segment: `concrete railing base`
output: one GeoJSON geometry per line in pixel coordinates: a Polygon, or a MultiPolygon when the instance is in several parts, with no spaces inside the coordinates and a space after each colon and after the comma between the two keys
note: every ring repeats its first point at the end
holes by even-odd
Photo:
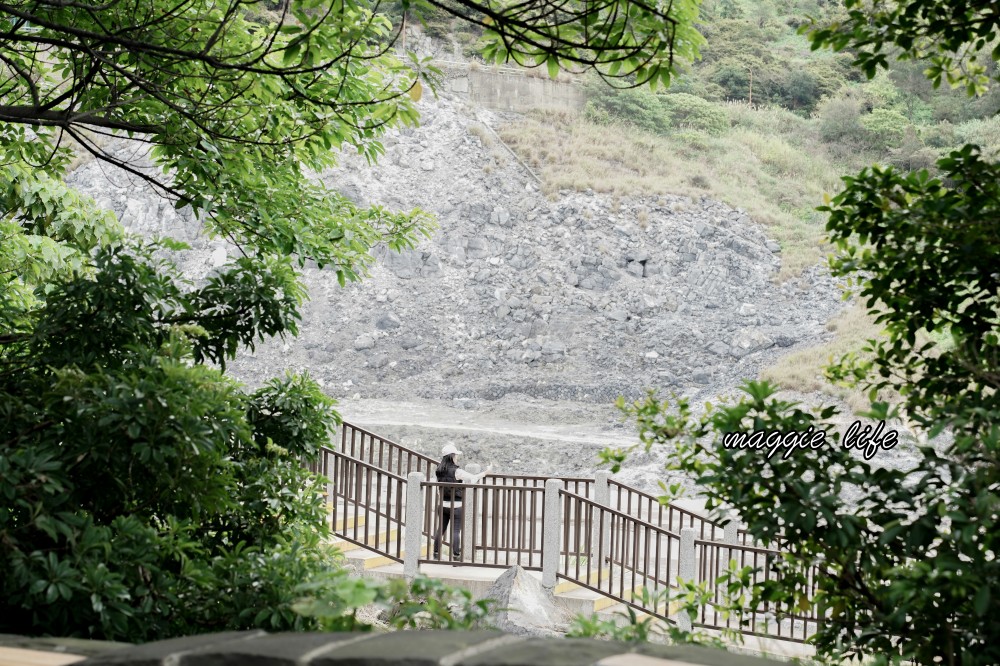
{"type": "MultiPolygon", "coordinates": [[[[646,644],[635,645],[590,639],[526,638],[495,631],[446,631],[428,630],[381,633],[287,633],[271,634],[261,631],[231,632],[178,638],[106,651],[76,663],[81,666],[227,666],[238,664],[261,666],[537,666],[682,666],[689,663],[710,666],[772,666],[778,662],[701,647],[646,644]]],[[[23,647],[37,640],[42,648],[52,649],[51,639],[18,639],[23,647]]]]}

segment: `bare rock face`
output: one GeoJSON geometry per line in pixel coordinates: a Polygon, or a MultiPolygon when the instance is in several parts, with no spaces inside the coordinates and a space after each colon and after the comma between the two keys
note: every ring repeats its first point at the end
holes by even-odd
{"type": "Polygon", "coordinates": [[[571,619],[570,613],[556,604],[552,592],[542,586],[540,582],[519,566],[514,566],[501,575],[487,593],[486,597],[495,600],[497,609],[487,618],[487,622],[497,629],[510,633],[535,637],[563,636],[568,630],[571,619]]]}
{"type": "MultiPolygon", "coordinates": [[[[460,441],[471,458],[493,461],[498,469],[521,474],[591,475],[601,447],[636,443],[613,406],[615,398],[641,399],[648,389],[687,396],[693,404],[717,400],[782,355],[830,336],[823,324],[843,306],[840,290],[825,268],[816,266],[788,284],[773,281],[782,256],[764,228],[739,209],[707,198],[662,194],[620,198],[591,190],[542,193],[534,177],[497,145],[485,145],[471,123],[493,126],[518,120],[473,110],[457,99],[425,97],[420,103],[421,126],[392,130],[384,137],[385,155],[376,166],[347,150],[336,167],[316,176],[358,204],[377,203],[393,210],[422,209],[438,218],[438,230],[401,254],[377,245],[369,278],[340,288],[335,273],[307,263],[301,275],[309,294],[296,340],[268,339],[226,365],[233,376],[252,387],[288,371],[307,371],[340,406],[345,419],[361,422],[365,402],[393,404],[394,408],[369,425],[383,436],[405,435],[417,449],[437,454],[445,438],[460,441]],[[447,416],[429,424],[426,413],[431,406],[450,406],[447,416]],[[477,426],[471,421],[489,412],[497,413],[477,426]]],[[[240,255],[239,249],[205,232],[190,208],[178,210],[143,184],[93,161],[80,166],[66,180],[116,214],[128,231],[147,236],[166,235],[185,241],[192,249],[172,255],[185,277],[196,283],[240,255]]],[[[662,463],[649,459],[649,473],[629,480],[655,493],[662,463]]],[[[110,144],[125,157],[135,148],[122,141],[110,144]]]]}
{"type": "MultiPolygon", "coordinates": [[[[298,344],[286,349],[283,340],[262,341],[253,354],[234,359],[229,369],[252,386],[287,370],[308,370],[333,397],[393,400],[468,401],[477,407],[511,394],[540,399],[611,404],[619,395],[638,399],[650,388],[709,399],[755,375],[788,346],[812,343],[827,333],[821,324],[842,306],[838,289],[823,268],[806,271],[795,288],[772,281],[780,262],[763,228],[741,211],[717,201],[665,194],[621,199],[590,191],[544,196],[520,165],[489,149],[468,129],[473,112],[456,100],[440,99],[421,102],[422,126],[392,131],[385,138],[386,156],[375,166],[345,151],[338,167],[318,175],[327,184],[358,202],[377,202],[394,209],[420,208],[438,217],[439,230],[416,247],[398,254],[381,245],[372,250],[377,260],[368,279],[339,288],[334,273],[309,266],[302,273],[311,298],[304,308],[298,344]]],[[[115,211],[127,228],[140,234],[173,236],[188,242],[193,249],[178,256],[179,267],[195,282],[239,252],[203,232],[189,209],[177,210],[140,184],[106,175],[101,164],[87,164],[70,176],[72,183],[115,211]]]]}

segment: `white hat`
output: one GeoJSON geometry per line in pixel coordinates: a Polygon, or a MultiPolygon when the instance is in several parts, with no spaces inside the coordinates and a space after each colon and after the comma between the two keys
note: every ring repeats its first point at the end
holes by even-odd
{"type": "Polygon", "coordinates": [[[455,445],[453,442],[449,442],[442,448],[442,456],[453,455],[458,455],[462,453],[455,445]]]}

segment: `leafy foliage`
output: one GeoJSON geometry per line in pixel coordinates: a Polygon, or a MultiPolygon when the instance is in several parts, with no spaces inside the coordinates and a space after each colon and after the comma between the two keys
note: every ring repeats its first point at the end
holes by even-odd
{"type": "Polygon", "coordinates": [[[729,120],[723,109],[694,95],[681,92],[655,94],[643,89],[616,91],[600,84],[588,86],[590,98],[585,111],[587,118],[593,122],[604,124],[614,121],[654,134],[666,135],[676,131],[693,130],[715,135],[723,132],[729,127],[729,120]]]}
{"type": "Polygon", "coordinates": [[[333,549],[323,544],[325,515],[318,483],[302,464],[314,458],[338,419],[330,400],[309,377],[289,375],[249,392],[224,376],[199,349],[229,349],[233,340],[252,338],[266,328],[285,333],[292,328],[302,296],[291,273],[284,276],[290,290],[225,278],[246,268],[237,265],[197,289],[170,273],[170,264],[154,258],[153,247],[99,249],[89,276],[75,275],[54,283],[47,299],[27,315],[34,323],[30,333],[8,336],[0,358],[0,495],[6,500],[0,512],[0,631],[88,636],[137,641],[233,628],[369,630],[356,611],[371,603],[397,608],[391,624],[400,627],[468,628],[486,616],[490,604],[432,581],[385,584],[350,577],[333,549]],[[275,317],[235,318],[218,327],[215,312],[238,311],[250,293],[275,317]],[[215,280],[232,286],[220,291],[215,280]]]}
{"type": "MultiPolygon", "coordinates": [[[[846,189],[821,210],[829,213],[828,230],[839,251],[830,261],[835,275],[850,277],[887,337],[868,342],[866,362],[849,355],[828,369],[830,379],[864,387],[873,398],[888,388],[901,396],[898,406],[874,401],[868,416],[880,422],[902,417],[932,438],[948,431],[944,441],[907,443],[916,459],[911,469],[887,469],[870,461],[879,452],[878,440],[864,437],[860,446],[830,425],[837,409],[810,410],[776,396],[776,388],[764,382],[749,382],[740,401],[706,408],[699,416],[683,398],[673,406],[652,396],[621,408],[638,422],[642,443],[673,446],[668,468],[692,475],[712,507],[735,507],[758,543],[786,542],[792,555],[777,563],[770,581],[750,587],[750,605],[768,601],[792,608],[814,603],[830,614],[813,639],[821,654],[829,658],[870,657],[878,662],[990,664],[998,661],[1000,566],[995,559],[1000,531],[1000,374],[1000,283],[994,266],[1000,246],[996,225],[998,167],[969,145],[937,162],[942,178],[933,178],[925,171],[907,174],[875,167],[845,180],[846,189]],[[826,432],[826,445],[768,457],[767,450],[725,447],[726,432],[804,432],[812,428],[826,432]],[[807,574],[819,566],[818,593],[811,598],[807,574]]],[[[628,452],[606,451],[605,460],[619,466],[628,452]]]]}
{"type": "Polygon", "coordinates": [[[418,211],[400,215],[375,207],[361,211],[334,191],[305,175],[333,165],[337,149],[350,144],[372,160],[383,151],[376,138],[389,124],[414,124],[418,117],[409,93],[422,79],[433,86],[434,71],[418,63],[405,64],[389,54],[386,45],[391,25],[361,4],[345,4],[336,10],[317,0],[292,3],[283,13],[258,21],[243,3],[216,3],[191,0],[179,4],[110,2],[99,14],[82,5],[34,0],[16,3],[0,12],[0,30],[5,36],[0,55],[6,65],[0,87],[0,119],[4,124],[4,162],[36,165],[57,177],[70,158],[66,137],[86,151],[145,180],[207,217],[214,230],[267,253],[294,254],[334,266],[342,280],[356,278],[370,261],[369,249],[378,242],[404,248],[429,227],[429,219],[418,211]],[[168,179],[111,149],[101,135],[115,132],[140,135],[153,146],[151,156],[168,179]],[[10,124],[30,124],[36,129],[30,138],[10,124]]]}
{"type": "MultiPolygon", "coordinates": [[[[637,421],[644,446],[669,444],[673,449],[667,468],[695,478],[710,508],[734,507],[758,543],[783,542],[789,552],[764,583],[746,584],[750,607],[765,601],[791,608],[817,607],[828,615],[812,640],[826,659],[859,658],[875,663],[988,664],[1000,662],[1000,566],[997,562],[1000,509],[1000,286],[995,265],[1000,246],[997,229],[998,167],[977,146],[966,145],[936,162],[938,178],[924,170],[903,174],[892,168],[873,167],[845,180],[845,189],[820,210],[829,214],[827,229],[838,251],[829,262],[835,275],[848,278],[886,335],[868,343],[865,360],[850,354],[828,368],[828,378],[869,390],[871,409],[865,416],[891,425],[896,417],[917,428],[918,438],[903,443],[916,460],[909,469],[889,469],[871,461],[881,450],[877,437],[854,438],[833,428],[836,407],[809,409],[779,397],[775,385],[748,381],[739,399],[696,412],[684,398],[672,405],[654,396],[620,407],[637,421]],[[726,433],[807,431],[823,430],[826,444],[770,456],[768,450],[725,446],[726,433]],[[818,591],[813,597],[808,584],[810,567],[819,567],[818,591]],[[899,397],[896,404],[876,401],[888,389],[899,397]]],[[[976,60],[996,39],[996,13],[982,8],[918,0],[896,4],[848,2],[849,19],[813,33],[813,44],[856,49],[856,61],[870,77],[887,64],[889,51],[910,59],[927,56],[932,84],[966,82],[969,93],[980,92],[989,72],[995,75],[996,50],[985,67],[976,60]]],[[[916,137],[906,122],[923,108],[902,98],[890,77],[876,77],[838,118],[834,100],[824,108],[823,130],[839,141],[864,128],[872,139],[916,155],[916,137]]],[[[628,451],[608,450],[603,458],[616,467],[624,461],[628,451]]]]}
{"type": "Polygon", "coordinates": [[[395,579],[383,584],[366,578],[350,578],[341,569],[318,581],[302,584],[296,589],[306,595],[295,604],[295,611],[305,617],[314,618],[323,631],[367,631],[372,627],[358,618],[358,609],[367,606],[379,607],[389,626],[398,629],[435,629],[466,630],[483,627],[493,604],[489,599],[473,600],[470,591],[447,587],[439,580],[419,576],[410,581],[395,579]]]}
{"type": "Polygon", "coordinates": [[[0,591],[3,631],[97,636],[132,640],[258,625],[286,628],[306,626],[291,610],[293,583],[332,566],[319,544],[323,514],[319,496],[301,461],[315,455],[337,418],[330,400],[306,377],[290,377],[249,393],[207,363],[214,353],[266,334],[291,332],[302,296],[286,261],[259,267],[237,264],[197,289],[183,282],[148,248],[115,246],[98,250],[86,275],[79,273],[46,283],[47,294],[28,310],[2,309],[5,335],[0,353],[0,494],[6,499],[0,514],[0,591]],[[216,286],[243,271],[284,277],[268,285],[230,279],[228,290],[216,286]],[[218,313],[243,313],[249,300],[267,317],[252,309],[220,326],[218,313]]]}
{"type": "Polygon", "coordinates": [[[856,0],[846,0],[845,7],[848,11],[846,19],[813,31],[810,36],[813,48],[831,46],[837,50],[851,48],[857,54],[854,63],[871,78],[879,68],[888,68],[888,57],[898,53],[900,58],[928,60],[927,75],[936,88],[943,80],[953,84],[965,84],[970,95],[983,90],[989,79],[996,77],[996,70],[990,71],[989,60],[996,61],[1000,53],[995,47],[1000,20],[992,7],[937,0],[912,0],[895,3],[879,3],[871,6],[856,0]]]}
{"type": "MultiPolygon", "coordinates": [[[[434,227],[428,214],[355,205],[314,175],[335,164],[339,150],[352,147],[371,161],[384,151],[378,140],[387,128],[414,125],[424,86],[434,89],[439,72],[419,58],[398,58],[392,48],[400,30],[371,3],[356,0],[107,2],[99,6],[59,0],[15,0],[0,9],[0,418],[0,631],[89,636],[137,641],[232,628],[356,627],[356,607],[368,601],[420,594],[422,615],[401,611],[400,625],[466,626],[486,607],[426,581],[407,591],[350,580],[322,542],[323,513],[314,480],[304,469],[338,418],[330,401],[308,377],[290,375],[250,392],[224,375],[225,364],[237,351],[270,337],[295,334],[304,291],[294,266],[311,259],[334,270],[340,283],[364,277],[376,246],[407,249],[434,227]],[[211,232],[238,244],[244,256],[196,285],[183,280],[165,255],[181,246],[167,240],[149,248],[126,240],[115,218],[60,180],[78,153],[88,154],[150,184],[180,207],[190,206],[211,232]],[[304,615],[310,599],[337,611],[304,615]]],[[[491,58],[545,63],[551,74],[566,62],[587,64],[610,76],[666,83],[680,58],[698,53],[695,0],[655,6],[633,1],[524,4],[401,2],[402,15],[431,7],[483,27],[491,58]]]]}
{"type": "Polygon", "coordinates": [[[846,180],[847,187],[826,210],[830,212],[829,230],[843,252],[832,264],[840,275],[871,275],[861,283],[861,294],[887,331],[888,339],[872,345],[876,358],[868,365],[842,365],[835,374],[835,378],[877,376],[872,386],[904,388],[910,417],[935,432],[947,425],[974,436],[988,434],[996,422],[1000,359],[1000,276],[991,266],[1000,252],[1000,236],[994,221],[1000,212],[1000,165],[985,161],[975,148],[968,146],[939,161],[942,178],[930,178],[926,172],[901,174],[891,169],[873,168],[846,180]],[[950,343],[922,342],[918,333],[943,331],[950,343]]]}
{"type": "Polygon", "coordinates": [[[512,61],[525,66],[544,66],[553,78],[563,64],[576,63],[591,66],[601,78],[619,87],[669,85],[679,63],[695,59],[704,40],[695,28],[700,3],[696,0],[676,0],[665,5],[632,0],[617,0],[611,3],[582,0],[571,4],[541,0],[512,4],[498,2],[481,5],[460,0],[419,0],[412,5],[439,7],[485,29],[486,43],[482,53],[486,60],[496,62],[512,61]]]}

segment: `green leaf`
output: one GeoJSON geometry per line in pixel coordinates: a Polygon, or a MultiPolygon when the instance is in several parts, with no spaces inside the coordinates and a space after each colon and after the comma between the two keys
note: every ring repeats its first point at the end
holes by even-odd
{"type": "Polygon", "coordinates": [[[560,68],[558,59],[555,55],[551,55],[546,59],[546,64],[549,77],[553,79],[557,78],[559,73],[560,68]]]}
{"type": "Polygon", "coordinates": [[[283,65],[287,67],[296,63],[299,59],[302,42],[298,37],[287,45],[283,52],[282,59],[283,65]]]}
{"type": "Polygon", "coordinates": [[[990,609],[991,593],[989,584],[985,584],[980,586],[974,598],[973,606],[975,613],[979,616],[985,616],[990,609]]]}

